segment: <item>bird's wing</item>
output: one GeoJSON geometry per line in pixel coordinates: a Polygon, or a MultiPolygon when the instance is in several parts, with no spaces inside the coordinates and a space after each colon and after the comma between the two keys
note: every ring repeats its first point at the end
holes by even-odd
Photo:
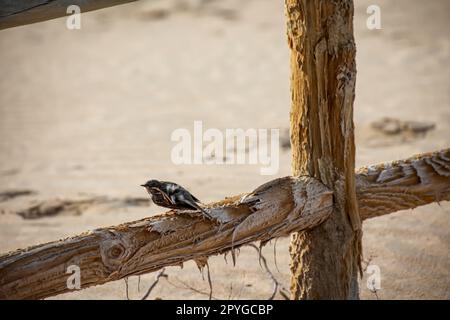
{"type": "Polygon", "coordinates": [[[175,183],[166,181],[162,181],[160,186],[162,191],[168,194],[171,194],[175,192],[180,186],[175,183]]]}
{"type": "Polygon", "coordinates": [[[183,187],[179,185],[172,183],[177,187],[172,189],[172,192],[176,193],[183,192],[191,197],[193,201],[198,202],[200,202],[200,200],[198,199],[187,190],[183,187]]]}
{"type": "Polygon", "coordinates": [[[201,207],[197,204],[194,200],[192,195],[188,193],[180,193],[177,198],[178,202],[182,203],[191,207],[194,209],[200,210],[202,212],[207,216],[210,218],[212,217],[201,207]]]}
{"type": "Polygon", "coordinates": [[[156,188],[153,189],[157,191],[159,196],[163,197],[167,202],[173,205],[177,205],[176,204],[172,199],[172,197],[170,197],[164,192],[156,188]]]}
{"type": "Polygon", "coordinates": [[[178,204],[184,204],[189,206],[193,208],[194,209],[198,209],[198,206],[193,199],[191,194],[185,191],[181,190],[178,191],[170,196],[173,202],[177,203],[178,204]]]}

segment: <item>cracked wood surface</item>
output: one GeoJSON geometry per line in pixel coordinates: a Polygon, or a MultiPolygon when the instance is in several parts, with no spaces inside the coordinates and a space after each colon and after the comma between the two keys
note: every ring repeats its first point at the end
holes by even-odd
{"type": "Polygon", "coordinates": [[[362,220],[379,216],[406,209],[412,209],[430,203],[450,200],[450,149],[445,149],[437,152],[421,154],[405,160],[390,162],[373,166],[363,167],[358,170],[356,175],[357,195],[362,220]]]}
{"type": "Polygon", "coordinates": [[[293,234],[290,247],[291,263],[291,298],[296,299],[359,299],[358,273],[361,269],[362,239],[362,228],[355,188],[355,153],[353,111],[353,104],[355,96],[356,68],[355,58],[356,50],[353,33],[353,0],[328,1],[324,0],[285,0],[287,27],[287,38],[290,51],[291,83],[291,111],[290,126],[292,150],[292,174],[315,177],[333,191],[336,205],[329,219],[319,227],[309,231],[293,234]]]}
{"type": "Polygon", "coordinates": [[[0,257],[0,299],[38,299],[70,291],[67,287],[66,282],[69,275],[65,273],[69,265],[79,265],[81,272],[81,284],[83,288],[135,275],[151,272],[170,265],[179,265],[188,260],[195,260],[200,267],[205,266],[208,256],[225,252],[246,243],[257,241],[266,242],[273,238],[288,235],[294,230],[300,230],[318,224],[327,218],[333,206],[332,193],[318,181],[312,178],[304,177],[299,178],[285,177],[268,182],[249,194],[233,197],[209,206],[209,212],[217,221],[204,220],[198,213],[193,212],[171,211],[165,214],[113,227],[99,229],[74,237],[13,252],[0,257]]]}
{"type": "MultiPolygon", "coordinates": [[[[200,267],[204,266],[209,256],[227,252],[244,244],[256,241],[266,242],[276,237],[286,236],[295,231],[306,230],[319,224],[329,217],[333,205],[332,194],[325,186],[313,178],[303,177],[286,177],[268,182],[251,193],[232,197],[207,206],[220,223],[203,220],[200,215],[171,211],[167,213],[120,225],[99,229],[76,236],[61,240],[17,250],[0,256],[0,299],[40,299],[71,291],[67,287],[66,282],[70,274],[66,274],[67,267],[73,264],[79,265],[81,272],[81,287],[85,288],[130,276],[152,272],[166,266],[179,265],[188,260],[195,260],[200,267]]],[[[438,152],[419,155],[409,159],[361,168],[356,175],[357,196],[362,220],[439,201],[450,200],[450,148],[438,152]]]]}

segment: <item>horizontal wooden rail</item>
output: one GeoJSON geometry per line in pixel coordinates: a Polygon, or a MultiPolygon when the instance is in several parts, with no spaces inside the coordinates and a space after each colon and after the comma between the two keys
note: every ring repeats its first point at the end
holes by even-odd
{"type": "Polygon", "coordinates": [[[30,24],[57,18],[67,16],[67,8],[71,5],[76,5],[80,7],[81,13],[100,9],[136,1],[137,0],[0,0],[0,30],[13,27],[30,24]]]}
{"type": "Polygon", "coordinates": [[[360,168],[357,172],[356,176],[357,196],[361,218],[364,220],[406,209],[411,209],[434,202],[438,202],[446,200],[450,200],[450,149],[445,149],[437,152],[421,154],[405,160],[395,161],[377,165],[360,168]]]}
{"type": "MultiPolygon", "coordinates": [[[[177,265],[192,259],[201,267],[205,265],[209,256],[231,251],[234,260],[234,248],[256,241],[266,242],[274,238],[288,235],[292,232],[313,228],[328,218],[333,206],[333,194],[317,180],[309,177],[286,177],[268,182],[251,193],[233,197],[209,205],[209,210],[216,221],[205,220],[197,213],[185,211],[174,211],[121,225],[99,229],[70,238],[22,249],[0,256],[0,299],[39,299],[71,291],[66,284],[69,274],[65,273],[69,265],[80,266],[82,288],[154,271],[166,266],[177,265]]],[[[450,149],[422,155],[408,159],[364,168],[357,171],[356,180],[357,195],[361,218],[366,219],[438,201],[450,200],[450,149]]]]}

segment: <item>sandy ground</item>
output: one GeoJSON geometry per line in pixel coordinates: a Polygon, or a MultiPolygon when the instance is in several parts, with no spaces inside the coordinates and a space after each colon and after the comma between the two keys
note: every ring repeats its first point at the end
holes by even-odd
{"type": "MultiPolygon", "coordinates": [[[[57,239],[98,227],[112,225],[161,212],[160,208],[137,201],[134,207],[119,200],[125,197],[140,198],[147,196],[139,185],[149,177],[180,182],[205,202],[248,191],[270,178],[259,174],[259,165],[174,165],[171,161],[171,132],[178,128],[193,129],[193,120],[202,120],[205,128],[289,128],[289,68],[282,1],[174,1],[144,1],[82,15],[82,30],[67,31],[64,18],[0,32],[0,192],[30,190],[32,194],[0,199],[0,252],[57,239]],[[46,217],[29,219],[29,208],[42,202],[51,203],[58,199],[89,199],[95,197],[107,197],[118,201],[101,201],[46,217]]],[[[381,1],[358,1],[355,5],[355,30],[358,70],[355,115],[358,166],[407,157],[413,154],[450,147],[449,55],[448,16],[450,4],[447,0],[428,1],[425,7],[421,0],[381,1]],[[388,136],[376,132],[370,124],[385,117],[433,123],[436,127],[424,135],[399,134],[388,136]],[[366,7],[377,3],[381,8],[382,30],[366,29],[366,7]]],[[[443,202],[366,221],[364,225],[364,257],[372,264],[381,267],[381,289],[377,293],[378,297],[388,299],[450,299],[450,205],[443,202]]],[[[228,299],[252,298],[265,299],[270,295],[272,284],[259,266],[256,253],[250,248],[243,248],[235,268],[221,256],[210,259],[214,297],[228,299]]],[[[206,296],[193,290],[207,291],[207,284],[193,263],[189,262],[181,269],[177,267],[167,268],[168,280],[163,280],[149,298],[196,299],[206,296]]],[[[56,297],[60,299],[125,299],[125,282],[119,281],[56,297]]],[[[264,252],[278,279],[289,287],[289,238],[277,241],[277,271],[272,260],[273,243],[264,248],[264,252]]],[[[142,276],[138,293],[136,277],[129,279],[130,298],[141,297],[155,275],[142,276]]],[[[283,150],[280,155],[280,169],[276,176],[288,175],[290,171],[290,150],[283,150]]],[[[361,297],[368,300],[377,297],[366,288],[366,275],[361,281],[361,297]]]]}

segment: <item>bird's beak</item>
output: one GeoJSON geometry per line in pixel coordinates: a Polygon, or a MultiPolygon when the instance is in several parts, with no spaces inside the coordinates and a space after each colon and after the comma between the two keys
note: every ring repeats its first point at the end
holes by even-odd
{"type": "Polygon", "coordinates": [[[139,186],[146,187],[146,186],[147,185],[143,184],[139,186]]]}

